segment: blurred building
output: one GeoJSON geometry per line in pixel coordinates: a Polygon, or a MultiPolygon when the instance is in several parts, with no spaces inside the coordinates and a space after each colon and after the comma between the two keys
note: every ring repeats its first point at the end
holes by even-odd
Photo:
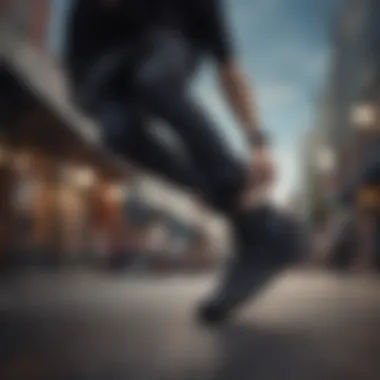
{"type": "Polygon", "coordinates": [[[330,111],[326,139],[326,143],[332,151],[336,157],[336,181],[340,184],[348,178],[378,143],[379,137],[380,51],[380,26],[378,21],[380,16],[380,3],[376,0],[344,0],[334,28],[332,58],[329,82],[329,95],[330,111]]]}
{"type": "Polygon", "coordinates": [[[308,201],[309,218],[312,222],[325,221],[331,205],[330,200],[354,174],[361,164],[379,143],[379,126],[380,32],[378,21],[380,14],[380,3],[376,0],[344,0],[336,17],[332,32],[330,69],[326,88],[317,103],[315,123],[307,139],[303,144],[306,148],[304,152],[306,192],[308,201]]]}

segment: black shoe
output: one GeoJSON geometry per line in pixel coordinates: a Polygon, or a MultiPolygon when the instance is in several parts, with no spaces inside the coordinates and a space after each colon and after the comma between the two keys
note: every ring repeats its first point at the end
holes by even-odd
{"type": "Polygon", "coordinates": [[[199,308],[198,313],[201,320],[208,323],[213,323],[222,322],[228,318],[233,311],[247,299],[257,294],[262,288],[266,284],[278,273],[278,270],[272,266],[260,267],[256,266],[254,261],[247,257],[239,257],[229,267],[220,287],[212,298],[203,303],[199,308]]]}
{"type": "Polygon", "coordinates": [[[198,316],[203,322],[210,323],[216,323],[224,321],[239,306],[250,297],[254,296],[273,278],[283,269],[295,261],[299,253],[300,245],[299,232],[295,223],[290,219],[284,215],[271,212],[267,219],[261,221],[262,226],[266,223],[271,222],[267,226],[265,232],[261,230],[260,239],[251,240],[251,245],[248,241],[240,248],[238,253],[227,269],[226,275],[222,281],[221,285],[215,295],[200,306],[198,310],[198,316]]]}

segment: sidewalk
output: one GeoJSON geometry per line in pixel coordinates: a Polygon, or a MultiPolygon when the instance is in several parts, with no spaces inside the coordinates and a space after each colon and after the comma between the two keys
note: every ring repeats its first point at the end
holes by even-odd
{"type": "Polygon", "coordinates": [[[5,380],[60,379],[117,380],[227,380],[235,379],[332,380],[378,380],[380,376],[380,285],[378,280],[364,277],[342,278],[322,273],[289,273],[277,279],[262,297],[248,307],[240,316],[224,326],[214,329],[207,329],[195,323],[194,308],[212,286],[213,277],[183,278],[179,276],[168,279],[161,278],[109,276],[93,273],[72,273],[56,274],[26,274],[14,279],[8,285],[14,292],[0,298],[8,307],[0,311],[0,340],[2,344],[0,359],[0,378],[5,380]]]}

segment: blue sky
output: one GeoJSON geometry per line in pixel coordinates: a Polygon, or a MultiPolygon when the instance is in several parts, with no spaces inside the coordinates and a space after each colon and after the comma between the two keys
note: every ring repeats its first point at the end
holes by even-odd
{"type": "MultiPolygon", "coordinates": [[[[229,7],[228,17],[231,22],[242,63],[257,93],[259,109],[264,124],[273,135],[275,156],[279,165],[279,182],[275,192],[276,198],[281,201],[293,192],[299,184],[299,147],[301,135],[312,125],[316,100],[323,90],[328,70],[330,47],[330,40],[329,36],[339,0],[226,0],[229,7]]],[[[200,75],[197,90],[211,110],[226,136],[233,142],[236,149],[240,150],[243,146],[236,124],[226,108],[218,92],[213,73],[206,68],[200,75]]]]}
{"type": "MultiPolygon", "coordinates": [[[[329,36],[333,23],[333,16],[342,0],[224,0],[228,6],[227,18],[231,21],[231,28],[237,44],[237,49],[243,65],[256,91],[260,113],[264,124],[273,135],[275,156],[279,165],[279,181],[275,193],[277,199],[282,200],[296,189],[300,181],[298,164],[300,159],[299,149],[300,139],[303,134],[312,124],[316,99],[323,90],[328,70],[330,42],[329,36]]],[[[237,126],[220,96],[212,71],[206,67],[201,73],[196,87],[205,104],[210,110],[224,133],[238,151],[244,148],[237,126]]],[[[55,4],[51,26],[50,46],[57,54],[61,46],[63,27],[65,23],[64,15],[69,8],[70,0],[54,0],[55,4]]]]}

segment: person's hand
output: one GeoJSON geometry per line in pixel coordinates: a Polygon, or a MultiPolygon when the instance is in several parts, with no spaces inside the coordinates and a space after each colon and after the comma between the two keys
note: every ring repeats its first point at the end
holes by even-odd
{"type": "Polygon", "coordinates": [[[252,148],[251,155],[251,165],[252,175],[254,182],[256,182],[258,186],[270,186],[274,183],[276,176],[276,169],[273,157],[268,147],[260,147],[258,148],[252,148]]]}
{"type": "Polygon", "coordinates": [[[250,144],[251,148],[251,167],[253,180],[257,183],[258,186],[263,187],[261,186],[267,187],[268,185],[272,185],[275,179],[275,166],[274,162],[273,157],[270,150],[270,140],[268,135],[262,128],[258,128],[255,126],[251,126],[247,134],[250,144]]]}
{"type": "Polygon", "coordinates": [[[267,147],[260,147],[252,148],[250,158],[250,175],[251,177],[249,186],[243,194],[240,204],[243,208],[250,208],[258,204],[261,204],[267,200],[272,186],[275,179],[275,165],[271,153],[267,147]]]}

